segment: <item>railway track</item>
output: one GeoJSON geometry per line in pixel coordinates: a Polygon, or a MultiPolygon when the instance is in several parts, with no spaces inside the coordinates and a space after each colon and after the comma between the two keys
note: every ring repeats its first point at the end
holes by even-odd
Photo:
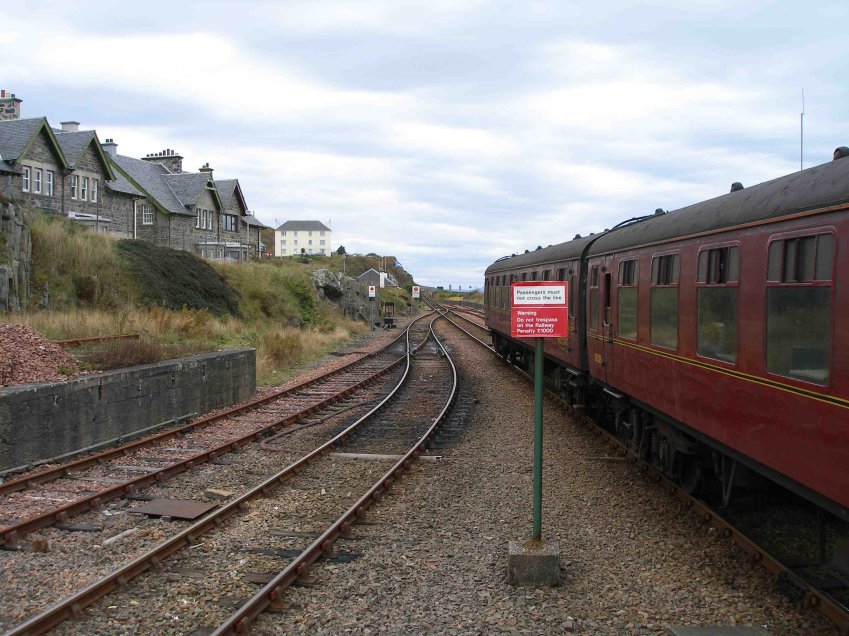
{"type": "Polygon", "coordinates": [[[406,340],[420,343],[408,346],[401,373],[392,391],[352,422],[345,416],[328,416],[277,438],[255,453],[274,451],[287,465],[193,524],[157,544],[153,548],[6,632],[10,634],[40,634],[75,616],[79,619],[62,627],[68,633],[102,633],[120,631],[123,622],[149,626],[151,606],[159,617],[155,629],[162,629],[164,619],[169,630],[181,633],[244,633],[266,609],[283,609],[282,592],[295,582],[309,584],[308,567],[320,558],[330,557],[334,542],[347,536],[353,524],[364,519],[365,512],[420,455],[447,417],[457,395],[457,374],[449,357],[432,332],[432,321],[418,321],[407,331],[406,340]],[[191,598],[205,606],[187,614],[185,598],[174,599],[174,586],[192,587],[191,598]],[[112,616],[111,609],[138,606],[138,616],[112,616]],[[114,601],[116,592],[145,600],[144,605],[114,601]],[[91,612],[83,610],[108,594],[110,604],[101,604],[91,612]],[[282,530],[274,527],[283,519],[292,526],[282,530]],[[166,563],[177,561],[180,567],[165,567],[166,563]],[[374,460],[354,463],[354,458],[374,460]],[[143,583],[132,580],[141,576],[143,583]]]}
{"type": "Polygon", "coordinates": [[[264,438],[323,411],[345,408],[343,401],[362,392],[399,368],[404,359],[402,334],[380,351],[366,355],[328,374],[225,411],[198,419],[111,449],[11,479],[0,484],[0,540],[5,549],[23,548],[22,539],[34,531],[55,525],[71,527],[71,519],[76,515],[101,508],[106,502],[125,497],[137,497],[140,490],[208,462],[222,462],[227,454],[264,438]],[[26,517],[19,514],[21,509],[27,509],[26,517]]]}
{"type": "MultiPolygon", "coordinates": [[[[592,430],[620,457],[625,458],[650,480],[662,484],[668,492],[680,502],[683,510],[687,511],[701,523],[709,525],[729,540],[752,562],[760,565],[773,575],[782,589],[805,606],[816,608],[834,623],[843,634],[849,635],[849,606],[836,598],[829,590],[800,574],[800,568],[781,560],[740,529],[721,512],[702,500],[687,493],[656,468],[634,454],[613,435],[597,425],[585,414],[575,412],[557,393],[546,388],[546,394],[571,413],[590,425],[592,430]]],[[[457,322],[448,318],[451,323],[492,353],[532,384],[533,377],[518,367],[509,363],[496,353],[488,343],[457,322]]],[[[845,583],[829,579],[830,590],[837,587],[845,591],[845,583]]],[[[431,301],[429,306],[448,314],[448,309],[431,301]]]]}

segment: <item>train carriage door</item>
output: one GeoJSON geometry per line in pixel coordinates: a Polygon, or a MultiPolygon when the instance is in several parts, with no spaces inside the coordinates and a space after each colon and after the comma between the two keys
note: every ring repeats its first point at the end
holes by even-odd
{"type": "Polygon", "coordinates": [[[591,375],[606,382],[605,371],[605,365],[606,347],[605,343],[606,333],[606,328],[603,303],[605,302],[604,281],[605,268],[603,259],[593,258],[589,263],[587,286],[587,344],[588,362],[591,375]]]}
{"type": "Polygon", "coordinates": [[[599,311],[601,322],[599,333],[602,344],[602,371],[599,375],[606,383],[608,379],[608,374],[612,372],[615,354],[613,349],[614,345],[615,324],[613,306],[612,306],[614,278],[613,267],[613,256],[608,256],[603,258],[600,277],[599,311]]]}

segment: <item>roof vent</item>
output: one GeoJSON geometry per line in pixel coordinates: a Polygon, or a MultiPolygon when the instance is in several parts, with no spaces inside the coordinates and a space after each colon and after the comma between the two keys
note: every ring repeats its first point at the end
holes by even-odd
{"type": "Polygon", "coordinates": [[[665,214],[665,212],[662,208],[658,208],[654,211],[654,215],[661,215],[665,214]]]}
{"type": "Polygon", "coordinates": [[[836,148],[833,154],[833,160],[837,160],[849,156],[849,147],[842,146],[837,148],[836,148]]]}
{"type": "Polygon", "coordinates": [[[574,236],[573,240],[576,240],[582,238],[580,234],[578,233],[574,236]]]}
{"type": "Polygon", "coordinates": [[[529,253],[529,251],[527,248],[524,252],[525,254],[529,253]]]}
{"type": "Polygon", "coordinates": [[[730,192],[734,192],[739,191],[744,189],[744,186],[739,182],[735,182],[731,184],[730,192]]]}

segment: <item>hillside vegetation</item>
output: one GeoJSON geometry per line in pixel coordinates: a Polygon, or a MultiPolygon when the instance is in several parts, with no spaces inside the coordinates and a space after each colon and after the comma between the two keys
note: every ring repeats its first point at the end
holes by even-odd
{"type": "MultiPolygon", "coordinates": [[[[367,331],[369,326],[344,319],[334,306],[318,297],[309,272],[320,267],[355,275],[381,264],[379,256],[345,256],[275,259],[243,263],[205,261],[185,252],[155,246],[142,241],[118,240],[94,233],[64,219],[31,213],[28,221],[33,233],[33,268],[31,280],[31,310],[27,313],[6,315],[4,321],[27,323],[51,339],[71,339],[122,333],[140,333],[138,341],[124,341],[88,352],[87,363],[96,368],[123,366],[212,350],[248,346],[257,348],[257,373],[260,384],[281,381],[291,370],[291,366],[322,354],[340,342],[367,331]]],[[[396,304],[396,314],[407,310],[408,304],[405,289],[386,293],[396,304]]],[[[392,271],[403,287],[413,279],[390,258],[392,271]]]]}

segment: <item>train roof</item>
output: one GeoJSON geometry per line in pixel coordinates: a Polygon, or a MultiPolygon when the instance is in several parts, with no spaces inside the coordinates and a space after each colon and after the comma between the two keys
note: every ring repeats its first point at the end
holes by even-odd
{"type": "Polygon", "coordinates": [[[586,244],[601,235],[596,234],[582,238],[513,256],[501,258],[486,269],[485,275],[548,262],[556,262],[579,258],[586,244]]]}
{"type": "Polygon", "coordinates": [[[849,159],[845,158],[833,161],[663,214],[659,214],[600,235],[590,236],[497,261],[486,270],[487,274],[512,269],[579,257],[587,242],[595,240],[589,251],[590,255],[600,254],[782,216],[813,209],[849,203],[849,159]]]}

